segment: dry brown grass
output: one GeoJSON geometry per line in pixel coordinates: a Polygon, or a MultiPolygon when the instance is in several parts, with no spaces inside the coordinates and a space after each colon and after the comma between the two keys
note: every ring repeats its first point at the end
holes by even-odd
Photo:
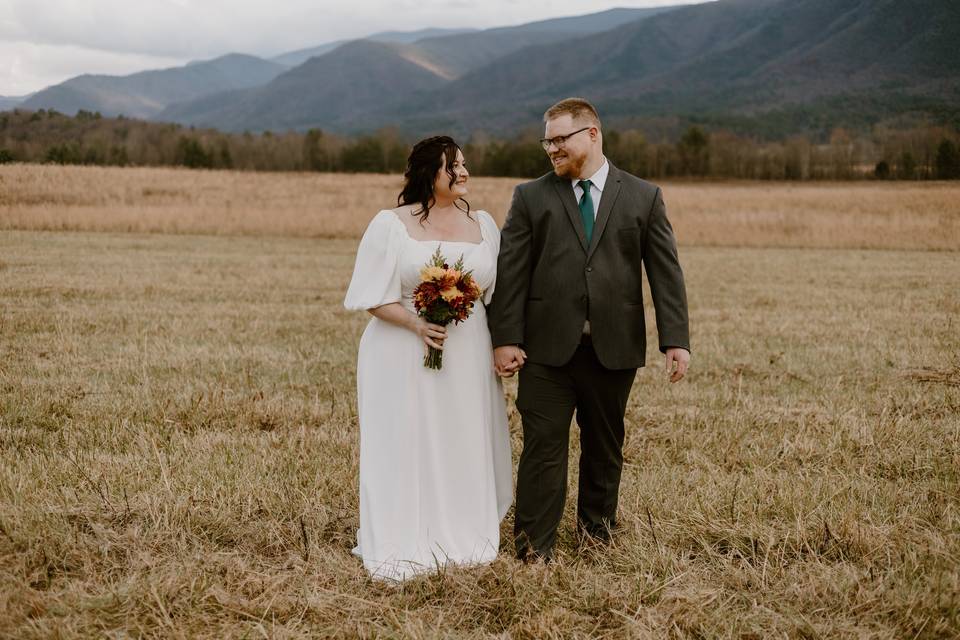
{"type": "MultiPolygon", "coordinates": [[[[375,174],[264,173],[153,168],[120,169],[116,168],[19,165],[0,167],[0,229],[147,232],[187,234],[272,235],[325,238],[358,237],[378,210],[395,206],[403,177],[375,174]]],[[[513,181],[502,179],[475,180],[471,187],[471,199],[497,210],[508,207],[513,181]]]]}
{"type": "MultiPolygon", "coordinates": [[[[376,211],[394,205],[401,181],[400,176],[328,174],[254,173],[173,169],[133,169],[23,165],[0,166],[0,229],[114,231],[241,235],[278,235],[323,238],[357,238],[376,211]]],[[[663,183],[670,217],[681,243],[690,246],[752,246],[960,250],[960,183],[663,183]]],[[[475,178],[470,183],[472,206],[485,209],[502,222],[517,179],[475,178]]]]}
{"type": "MultiPolygon", "coordinates": [[[[951,638],[960,635],[960,389],[955,383],[960,349],[960,260],[948,252],[688,248],[681,251],[689,288],[695,360],[688,381],[667,386],[657,360],[639,374],[629,404],[620,518],[623,526],[611,549],[577,549],[570,510],[563,520],[558,562],[548,568],[516,564],[508,537],[499,559],[489,567],[418,578],[397,589],[371,582],[349,550],[357,520],[357,427],[354,404],[356,342],[366,317],[341,308],[356,240],[5,231],[0,243],[0,637],[305,638],[309,637],[716,638],[951,638]]],[[[319,184],[328,177],[227,175],[241,183],[319,184]]],[[[521,446],[517,415],[510,411],[515,460],[521,446]]]]}

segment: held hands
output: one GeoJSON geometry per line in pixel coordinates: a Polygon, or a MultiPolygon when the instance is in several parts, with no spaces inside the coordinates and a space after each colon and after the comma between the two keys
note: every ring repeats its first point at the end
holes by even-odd
{"type": "Polygon", "coordinates": [[[690,353],[686,349],[674,347],[667,349],[665,354],[666,364],[666,371],[669,377],[669,382],[674,383],[680,381],[685,375],[688,369],[690,358],[690,353]]]}
{"type": "Polygon", "coordinates": [[[506,378],[511,377],[517,373],[523,366],[527,357],[525,352],[518,345],[507,345],[494,348],[494,368],[497,375],[506,378]]]}

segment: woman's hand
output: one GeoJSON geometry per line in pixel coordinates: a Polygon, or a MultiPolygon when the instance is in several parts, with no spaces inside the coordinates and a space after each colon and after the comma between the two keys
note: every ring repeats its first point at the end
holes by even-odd
{"type": "Polygon", "coordinates": [[[424,318],[417,317],[414,327],[416,332],[421,339],[428,347],[432,347],[439,350],[443,350],[443,343],[447,335],[446,328],[440,325],[429,323],[424,318]]]}
{"type": "Polygon", "coordinates": [[[426,346],[442,350],[444,341],[447,336],[447,332],[444,326],[431,323],[405,308],[400,303],[390,303],[378,307],[367,309],[369,313],[379,319],[410,330],[417,334],[426,346]]]}

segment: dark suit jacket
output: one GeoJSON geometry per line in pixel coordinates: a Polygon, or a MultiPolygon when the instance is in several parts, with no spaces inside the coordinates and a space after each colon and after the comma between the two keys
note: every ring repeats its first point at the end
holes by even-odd
{"type": "Polygon", "coordinates": [[[667,220],[661,189],[611,165],[600,202],[591,242],[587,247],[583,225],[570,180],[550,174],[516,187],[501,239],[496,286],[488,313],[493,346],[522,344],[531,362],[560,367],[570,359],[580,343],[584,321],[589,318],[593,345],[600,362],[610,370],[644,366],[646,346],[641,267],[645,267],[655,310],[660,349],[664,353],[669,346],[689,349],[688,317],[685,287],[672,228],[667,220]]]}

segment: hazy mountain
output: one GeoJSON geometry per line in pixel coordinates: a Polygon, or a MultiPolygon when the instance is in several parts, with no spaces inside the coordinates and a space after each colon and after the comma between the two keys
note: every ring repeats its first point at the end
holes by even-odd
{"type": "Polygon", "coordinates": [[[750,118],[775,119],[781,131],[800,128],[791,118],[836,119],[882,118],[906,111],[951,112],[960,119],[960,56],[955,56],[955,43],[960,40],[960,3],[924,0],[905,3],[894,0],[725,0],[681,8],[570,42],[527,47],[461,77],[416,104],[412,101],[367,116],[358,126],[371,129],[388,120],[416,133],[449,126],[461,134],[472,130],[507,131],[538,122],[545,106],[567,95],[589,95],[614,122],[635,122],[644,117],[687,115],[744,120],[740,125],[750,128],[750,118]]]}
{"type": "MultiPolygon", "coordinates": [[[[361,39],[402,44],[416,44],[422,56],[458,75],[487,63],[496,58],[529,45],[604,31],[638,19],[673,9],[675,7],[638,8],[617,8],[593,14],[545,20],[513,26],[487,29],[447,29],[431,28],[407,32],[394,31],[377,33],[361,39]]],[[[329,52],[348,41],[342,40],[278,55],[270,60],[290,66],[299,65],[309,59],[329,52]]]]}
{"type": "Polygon", "coordinates": [[[195,98],[205,94],[232,89],[244,88],[265,84],[288,68],[277,63],[242,54],[230,54],[212,60],[191,62],[183,67],[146,71],[124,76],[82,75],[45,89],[34,94],[19,106],[28,109],[51,109],[70,114],[79,110],[98,111],[105,115],[124,115],[132,117],[150,118],[160,112],[167,104],[195,98]]]}
{"type": "Polygon", "coordinates": [[[84,92],[69,82],[49,90],[62,92],[62,104],[93,96],[123,104],[58,106],[38,104],[39,93],[23,103],[23,107],[52,106],[66,112],[78,108],[136,115],[131,103],[157,119],[242,131],[320,128],[352,134],[394,125],[412,135],[446,130],[461,136],[480,130],[503,137],[529,127],[538,128],[544,107],[568,95],[586,95],[595,101],[608,122],[617,126],[697,122],[778,137],[795,132],[828,130],[835,126],[868,127],[887,118],[905,117],[960,124],[960,59],[954,47],[960,39],[960,3],[935,0],[723,0],[704,4],[654,9],[622,9],[488,30],[441,35],[430,31],[380,34],[376,37],[401,41],[362,40],[345,43],[277,76],[275,63],[244,57],[231,74],[207,68],[217,60],[152,74],[208,71],[215,77],[187,90],[176,83],[142,82],[137,91],[111,93],[86,76],[84,92]],[[245,70],[254,62],[262,64],[260,77],[245,70]]]}
{"type": "Polygon", "coordinates": [[[313,58],[259,88],[218,94],[193,101],[170,106],[158,115],[157,119],[234,130],[254,129],[258,130],[321,127],[330,122],[356,115],[438,88],[447,82],[443,76],[410,53],[407,45],[360,40],[348,43],[325,55],[313,58]]]}
{"type": "Polygon", "coordinates": [[[570,42],[586,35],[599,33],[671,10],[676,7],[658,7],[634,9],[619,8],[588,15],[551,19],[514,26],[489,29],[473,33],[420,39],[413,44],[422,57],[429,60],[452,76],[457,77],[531,45],[570,42]]]}
{"type": "MultiPolygon", "coordinates": [[[[406,44],[412,43],[425,38],[441,37],[476,31],[472,29],[454,29],[428,28],[420,30],[407,32],[392,31],[377,33],[362,39],[368,40],[406,44]]],[[[291,67],[298,66],[310,58],[322,55],[344,44],[350,40],[339,40],[334,42],[326,43],[313,47],[298,50],[286,53],[270,58],[270,60],[291,67]]]]}
{"type": "Polygon", "coordinates": [[[605,31],[661,13],[672,11],[685,5],[666,6],[649,8],[615,8],[595,13],[557,18],[552,18],[514,26],[496,28],[486,30],[487,33],[509,32],[523,34],[538,32],[558,32],[585,35],[605,31]]]}
{"type": "Polygon", "coordinates": [[[13,109],[17,107],[29,97],[29,96],[0,96],[0,111],[4,111],[13,109]]]}
{"type": "MultiPolygon", "coordinates": [[[[584,35],[602,32],[610,27],[645,18],[667,11],[670,7],[651,9],[615,9],[585,16],[547,20],[516,26],[436,36],[433,29],[419,32],[377,34],[369,39],[348,43],[314,57],[267,86],[245,91],[229,91],[171,105],[156,117],[182,123],[216,127],[229,130],[324,127],[350,130],[354,119],[360,120],[366,112],[389,113],[389,107],[401,101],[415,99],[427,90],[532,44],[548,42],[571,42],[584,35]],[[399,74],[378,90],[370,82],[385,66],[393,64],[399,74]],[[411,44],[402,42],[419,36],[423,36],[411,44]],[[361,96],[370,96],[366,103],[361,96]]],[[[284,55],[273,60],[290,60],[322,50],[322,47],[284,55]]],[[[389,125],[388,120],[372,116],[366,121],[389,125]]]]}

